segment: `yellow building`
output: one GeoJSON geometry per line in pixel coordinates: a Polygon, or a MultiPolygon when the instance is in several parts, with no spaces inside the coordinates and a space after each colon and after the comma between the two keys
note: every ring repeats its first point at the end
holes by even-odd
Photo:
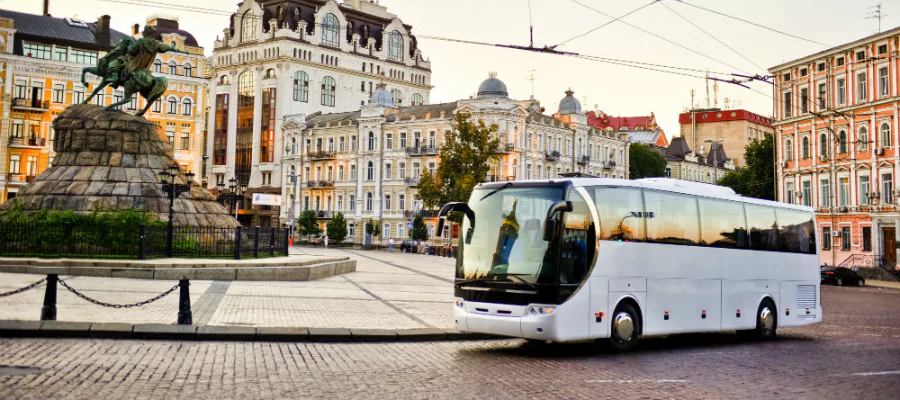
{"type": "MultiPolygon", "coordinates": [[[[0,10],[0,114],[0,202],[13,198],[21,187],[45,170],[52,163],[54,134],[51,121],[69,105],[80,103],[91,94],[100,78],[89,74],[85,77],[88,86],[82,85],[82,68],[92,66],[127,34],[110,29],[110,16],[103,16],[92,22],[0,10]]],[[[160,39],[188,52],[159,55],[160,74],[170,79],[169,89],[159,104],[154,106],[146,116],[166,129],[176,149],[176,158],[185,170],[199,171],[205,125],[203,115],[206,86],[202,71],[206,63],[202,50],[189,33],[179,30],[175,20],[152,17],[147,22],[159,26],[160,39]]],[[[108,87],[91,101],[96,105],[109,105],[123,98],[124,92],[108,87]]],[[[142,108],[144,99],[138,97],[123,108],[128,111],[142,108]]]]}

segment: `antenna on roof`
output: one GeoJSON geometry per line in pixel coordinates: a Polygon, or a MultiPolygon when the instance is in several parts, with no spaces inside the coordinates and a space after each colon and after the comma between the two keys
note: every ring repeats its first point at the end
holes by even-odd
{"type": "Polygon", "coordinates": [[[881,3],[876,5],[869,8],[869,9],[874,11],[872,11],[864,18],[869,19],[878,19],[878,33],[882,32],[881,24],[882,26],[882,19],[888,15],[881,11],[882,7],[881,3]]]}
{"type": "Polygon", "coordinates": [[[530,74],[528,78],[526,78],[527,81],[531,81],[531,98],[534,98],[534,94],[535,92],[534,87],[534,83],[536,79],[535,76],[534,71],[535,73],[536,69],[532,69],[528,72],[530,72],[530,74]]]}

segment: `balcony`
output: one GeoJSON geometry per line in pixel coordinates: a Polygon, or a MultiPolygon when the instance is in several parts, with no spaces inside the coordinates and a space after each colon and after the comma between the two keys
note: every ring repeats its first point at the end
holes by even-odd
{"type": "Polygon", "coordinates": [[[586,165],[590,163],[590,156],[584,155],[577,160],[577,163],[582,165],[586,165]]]}
{"type": "Polygon", "coordinates": [[[47,144],[47,140],[43,138],[36,137],[32,138],[14,137],[9,137],[9,147],[28,148],[39,148],[43,147],[47,144]]]}
{"type": "Polygon", "coordinates": [[[411,219],[417,217],[415,216],[420,216],[425,219],[432,218],[436,218],[439,212],[438,210],[421,210],[417,211],[407,210],[403,212],[405,218],[411,219]]]}
{"type": "Polygon", "coordinates": [[[315,161],[322,160],[331,160],[335,159],[336,155],[335,151],[319,151],[315,152],[308,152],[307,157],[311,160],[315,161]]]}
{"type": "Polygon", "coordinates": [[[334,216],[333,215],[332,211],[316,211],[316,218],[319,219],[330,219],[334,216]]]}
{"type": "Polygon", "coordinates": [[[607,161],[603,163],[603,169],[612,169],[616,167],[616,162],[614,161],[607,161]]]}
{"type": "Polygon", "coordinates": [[[405,178],[405,180],[404,181],[407,186],[413,187],[417,187],[420,181],[420,178],[405,178]]]}
{"type": "Polygon", "coordinates": [[[34,111],[44,112],[49,110],[51,102],[49,101],[42,101],[38,99],[15,98],[13,101],[12,108],[13,110],[34,111]]]}
{"type": "Polygon", "coordinates": [[[322,180],[318,182],[318,187],[321,188],[333,188],[334,186],[334,181],[328,180],[322,180]]]}
{"type": "Polygon", "coordinates": [[[36,176],[32,175],[21,174],[13,173],[9,173],[7,176],[7,183],[14,185],[23,185],[27,183],[32,181],[36,176]]]}
{"type": "Polygon", "coordinates": [[[551,151],[553,152],[549,152],[545,153],[545,160],[548,161],[558,161],[560,157],[560,153],[557,151],[551,151]]]}
{"type": "Polygon", "coordinates": [[[515,149],[515,145],[511,143],[506,143],[508,144],[501,144],[494,153],[498,154],[507,154],[511,152],[515,149]]]}
{"type": "Polygon", "coordinates": [[[406,151],[407,155],[412,156],[433,156],[439,154],[439,148],[432,146],[424,146],[422,147],[406,147],[406,151]]]}

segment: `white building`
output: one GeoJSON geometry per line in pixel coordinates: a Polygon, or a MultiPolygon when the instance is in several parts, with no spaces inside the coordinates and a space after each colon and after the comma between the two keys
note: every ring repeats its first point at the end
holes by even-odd
{"type": "MultiPolygon", "coordinates": [[[[313,113],[339,113],[359,110],[370,97],[378,83],[385,83],[394,103],[402,105],[427,105],[430,96],[431,64],[422,57],[411,27],[376,3],[359,0],[346,1],[340,4],[334,0],[261,0],[241,3],[223,37],[215,43],[212,59],[213,80],[210,84],[210,124],[213,128],[207,145],[209,154],[210,190],[232,178],[249,187],[249,193],[281,194],[284,177],[282,159],[286,147],[290,151],[283,135],[284,124],[290,119],[303,121],[313,113]]],[[[244,203],[238,218],[245,225],[279,225],[279,211],[263,206],[250,207],[249,201],[244,203]]]]}

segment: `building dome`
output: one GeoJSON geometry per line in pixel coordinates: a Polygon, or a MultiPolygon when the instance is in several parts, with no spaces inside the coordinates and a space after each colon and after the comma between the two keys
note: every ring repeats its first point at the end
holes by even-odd
{"type": "Polygon", "coordinates": [[[574,92],[570,89],[565,92],[566,96],[560,101],[559,108],[559,114],[563,115],[578,114],[582,114],[582,106],[580,102],[573,96],[574,92]]]}
{"type": "Polygon", "coordinates": [[[485,97],[492,98],[508,98],[508,93],[507,88],[504,82],[496,78],[496,72],[491,72],[488,79],[482,82],[479,87],[477,94],[479,98],[485,97]]]}
{"type": "Polygon", "coordinates": [[[386,84],[381,83],[376,85],[376,89],[373,91],[369,100],[368,105],[373,106],[379,106],[391,108],[397,108],[393,103],[393,96],[386,88],[386,84]]]}

